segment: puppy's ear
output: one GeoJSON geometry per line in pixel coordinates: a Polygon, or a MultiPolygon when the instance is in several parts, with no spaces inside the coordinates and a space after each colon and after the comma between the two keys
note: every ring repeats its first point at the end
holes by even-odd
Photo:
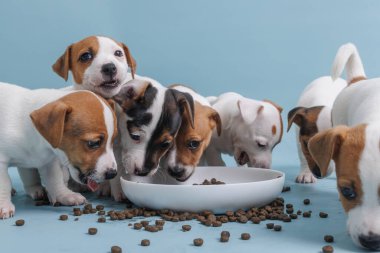
{"type": "Polygon", "coordinates": [[[239,100],[238,99],[237,105],[239,109],[241,115],[244,121],[248,124],[252,124],[257,117],[262,111],[264,108],[264,106],[258,101],[253,100],[244,98],[243,98],[239,100]]]}
{"type": "Polygon", "coordinates": [[[181,113],[182,114],[185,112],[183,111],[187,111],[188,119],[190,123],[192,128],[194,129],[194,102],[193,98],[190,94],[183,92],[178,91],[173,89],[171,89],[176,100],[178,105],[179,105],[181,113]]]}
{"type": "Polygon", "coordinates": [[[30,114],[30,116],[34,125],[40,134],[50,143],[53,148],[57,148],[61,143],[63,135],[66,116],[68,114],[72,111],[71,107],[61,101],[57,100],[59,101],[52,102],[46,105],[41,108],[34,111],[30,114]]]}
{"type": "Polygon", "coordinates": [[[121,89],[119,93],[115,96],[113,98],[123,109],[127,109],[132,106],[136,102],[148,108],[156,96],[157,90],[149,81],[143,80],[133,79],[125,84],[121,89]]]}
{"type": "Polygon", "coordinates": [[[289,111],[288,116],[288,122],[287,133],[290,129],[293,122],[294,123],[300,127],[302,123],[302,121],[304,117],[306,109],[305,107],[296,107],[289,111]]]}
{"type": "Polygon", "coordinates": [[[312,157],[318,166],[310,169],[317,178],[321,178],[325,177],[328,173],[328,169],[330,161],[335,159],[340,152],[340,148],[346,137],[349,128],[345,126],[339,126],[334,128],[321,132],[317,134],[310,139],[308,143],[308,148],[312,157]]]}
{"type": "Polygon", "coordinates": [[[266,99],[265,99],[262,101],[269,103],[275,107],[279,112],[280,114],[283,110],[283,108],[274,102],[270,100],[266,99]]]}
{"type": "Polygon", "coordinates": [[[221,119],[219,113],[215,110],[211,108],[210,107],[209,118],[212,123],[213,123],[212,128],[216,127],[218,136],[222,135],[221,134],[222,128],[222,124],[221,119]]]}
{"type": "Polygon", "coordinates": [[[72,45],[70,45],[66,50],[62,56],[57,59],[57,60],[52,66],[53,71],[63,78],[66,82],[68,78],[68,73],[71,68],[70,64],[71,58],[71,51],[72,45]]]}
{"type": "Polygon", "coordinates": [[[122,48],[123,46],[124,53],[126,57],[127,63],[130,69],[132,76],[133,80],[136,70],[137,64],[135,60],[132,56],[128,47],[123,43],[122,44],[122,48]]]}

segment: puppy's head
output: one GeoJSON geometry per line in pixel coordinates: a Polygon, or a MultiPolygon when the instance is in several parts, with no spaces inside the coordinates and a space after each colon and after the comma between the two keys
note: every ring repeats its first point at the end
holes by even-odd
{"type": "Polygon", "coordinates": [[[168,89],[153,80],[133,80],[123,87],[120,93],[114,97],[115,101],[122,107],[123,112],[119,117],[119,128],[121,135],[123,150],[123,164],[129,173],[133,173],[137,175],[144,176],[155,172],[161,159],[173,145],[174,141],[182,122],[182,115],[186,112],[190,122],[194,122],[194,105],[192,97],[189,94],[180,92],[173,89],[168,89]]]}
{"type": "Polygon", "coordinates": [[[347,227],[352,240],[358,245],[373,250],[380,250],[380,206],[379,202],[380,196],[380,135],[380,124],[373,124],[369,125],[359,125],[355,127],[349,128],[345,126],[339,126],[329,130],[316,134],[309,142],[310,153],[317,163],[320,170],[318,174],[322,177],[327,175],[328,167],[330,160],[334,160],[336,169],[337,179],[337,184],[341,202],[345,211],[348,215],[347,227]]]}
{"type": "Polygon", "coordinates": [[[259,101],[246,98],[240,98],[237,103],[237,106],[239,111],[237,128],[234,131],[233,141],[234,149],[234,155],[236,162],[240,165],[248,164],[249,167],[270,168],[271,166],[272,149],[281,141],[283,131],[283,127],[281,115],[282,108],[270,101],[259,101]]]}
{"type": "Polygon", "coordinates": [[[217,129],[218,136],[221,132],[221,120],[219,114],[209,106],[203,105],[197,102],[194,102],[194,127],[189,120],[190,118],[187,111],[184,113],[181,127],[175,140],[175,144],[166,157],[165,166],[171,176],[180,181],[185,181],[191,176],[203,153],[208,146],[212,135],[213,129],[217,129]]]}
{"type": "Polygon", "coordinates": [[[98,184],[108,179],[115,177],[117,168],[113,151],[113,141],[117,134],[117,126],[115,114],[113,108],[114,104],[103,99],[88,91],[74,92],[46,105],[39,109],[32,112],[30,116],[38,132],[49,142],[52,147],[59,150],[58,154],[62,157],[64,163],[68,161],[69,163],[64,165],[69,167],[70,174],[74,180],[80,183],[88,185],[90,189],[96,190],[98,184]]]}
{"type": "Polygon", "coordinates": [[[66,51],[56,62],[52,67],[55,72],[67,81],[69,71],[71,71],[75,82],[81,89],[90,90],[106,98],[110,98],[117,94],[120,90],[120,86],[132,78],[127,74],[130,67],[133,78],[136,68],[136,64],[128,48],[125,44],[118,42],[106,37],[96,36],[92,36],[86,38],[67,47],[66,51]]]}
{"type": "MultiPolygon", "coordinates": [[[[299,140],[298,140],[302,150],[302,152],[307,161],[308,165],[310,169],[316,177],[321,178],[318,174],[320,170],[318,166],[314,160],[311,156],[308,147],[308,143],[310,139],[316,134],[321,131],[331,128],[331,108],[323,106],[307,107],[297,107],[288,112],[288,126],[287,131],[289,131],[293,123],[299,127],[299,140]]],[[[327,174],[331,174],[334,169],[334,165],[335,164],[331,163],[328,170],[327,174]]]]}

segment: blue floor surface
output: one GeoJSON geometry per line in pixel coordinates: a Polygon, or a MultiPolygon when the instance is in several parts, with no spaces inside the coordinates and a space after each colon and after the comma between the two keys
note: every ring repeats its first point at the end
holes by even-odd
{"type": "MultiPolygon", "coordinates": [[[[196,221],[174,222],[166,222],[164,230],[157,233],[152,233],[141,230],[137,231],[127,225],[143,219],[136,219],[120,221],[108,221],[104,223],[97,223],[98,216],[94,214],[80,216],[77,222],[72,215],[72,207],[34,206],[34,202],[26,196],[16,170],[11,167],[10,172],[13,184],[18,193],[11,199],[16,207],[16,217],[0,221],[0,253],[37,252],[68,252],[107,253],[114,244],[122,247],[124,253],[133,252],[175,253],[184,252],[198,252],[217,253],[232,252],[236,253],[251,252],[279,252],[284,253],[321,252],[322,246],[327,245],[323,238],[327,233],[335,236],[335,242],[331,244],[335,248],[335,252],[364,252],[353,244],[346,231],[346,217],[339,201],[336,186],[336,178],[332,176],[311,185],[304,185],[293,183],[298,167],[286,167],[277,169],[286,172],[286,185],[291,186],[291,191],[281,194],[285,201],[294,205],[294,210],[312,211],[312,218],[304,218],[300,217],[289,224],[277,221],[273,223],[282,225],[283,230],[279,233],[265,228],[265,221],[258,225],[249,222],[246,224],[228,223],[216,228],[203,226],[196,221]],[[231,232],[229,243],[219,243],[220,233],[223,229],[231,232]],[[204,238],[204,245],[200,247],[192,246],[193,239],[199,237],[204,238]],[[251,234],[251,239],[247,241],[242,241],[239,235],[245,231],[251,234]],[[98,228],[98,233],[92,236],[87,234],[88,227],[94,227],[98,228]],[[148,247],[142,247],[139,242],[143,239],[149,239],[152,244],[148,247]],[[193,228],[188,232],[181,232],[182,224],[189,224],[193,228]],[[25,219],[25,225],[21,227],[14,226],[16,219],[25,219]],[[69,214],[69,220],[64,222],[57,219],[62,214],[69,214]],[[326,220],[319,217],[319,211],[326,211],[329,215],[326,220]],[[311,199],[311,204],[307,206],[302,203],[305,198],[311,199]]],[[[92,204],[104,204],[107,210],[112,209],[122,209],[126,205],[114,203],[110,200],[98,199],[95,195],[86,195],[92,204]]],[[[154,221],[157,217],[144,219],[154,221]]]]}

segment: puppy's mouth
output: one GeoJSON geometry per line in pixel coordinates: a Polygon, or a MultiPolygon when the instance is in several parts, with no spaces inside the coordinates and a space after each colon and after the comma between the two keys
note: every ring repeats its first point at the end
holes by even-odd
{"type": "Polygon", "coordinates": [[[113,89],[119,86],[120,84],[120,83],[118,79],[112,79],[114,80],[105,81],[100,84],[100,87],[104,89],[113,89]]]}
{"type": "Polygon", "coordinates": [[[249,162],[249,158],[248,154],[244,151],[241,151],[238,158],[237,159],[238,164],[242,166],[243,165],[247,164],[249,162]]]}
{"type": "Polygon", "coordinates": [[[95,192],[99,187],[99,186],[98,182],[97,182],[91,178],[91,173],[90,175],[86,175],[81,172],[79,168],[75,166],[75,170],[76,168],[79,172],[79,178],[81,182],[82,183],[88,187],[92,192],[95,192]]]}

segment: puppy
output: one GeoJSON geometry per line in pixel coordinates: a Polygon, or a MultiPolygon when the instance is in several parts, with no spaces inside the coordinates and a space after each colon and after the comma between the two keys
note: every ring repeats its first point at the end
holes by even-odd
{"type": "Polygon", "coordinates": [[[194,126],[190,120],[189,122],[189,117],[185,111],[183,119],[177,136],[175,139],[175,143],[168,153],[163,164],[163,169],[167,171],[170,175],[179,181],[186,181],[191,176],[199,162],[203,154],[210,142],[213,130],[216,129],[217,135],[220,136],[221,132],[221,120],[218,112],[213,109],[207,99],[198,94],[191,89],[180,85],[173,85],[171,88],[191,95],[194,100],[194,126]]]}
{"type": "MultiPolygon", "coordinates": [[[[119,177],[126,173],[139,176],[145,176],[154,174],[156,172],[161,159],[173,145],[178,132],[183,120],[185,114],[189,123],[194,126],[194,105],[193,98],[187,93],[164,87],[155,80],[145,77],[140,77],[127,83],[113,99],[119,104],[117,112],[119,136],[115,148],[117,151],[117,162],[123,170],[120,170],[119,177]]],[[[119,178],[111,181],[111,192],[115,200],[119,200],[123,197],[119,178]]]]}
{"type": "Polygon", "coordinates": [[[366,76],[358,52],[353,44],[346,44],[339,49],[333,66],[332,77],[336,80],[346,66],[348,87],[339,94],[334,103],[332,111],[332,120],[334,128],[317,134],[309,142],[309,149],[318,166],[313,168],[312,172],[318,177],[324,177],[327,173],[330,160],[334,160],[336,168],[337,180],[337,185],[342,205],[348,215],[347,226],[350,235],[355,244],[371,250],[380,250],[380,206],[379,202],[380,192],[380,147],[380,110],[378,104],[380,97],[380,78],[366,80],[366,76]]]}
{"type": "MultiPolygon", "coordinates": [[[[332,127],[331,118],[331,109],[336,97],[347,85],[346,81],[340,78],[334,81],[332,80],[330,76],[323,76],[313,81],[305,88],[300,97],[296,107],[289,111],[288,116],[288,132],[294,122],[295,123],[296,139],[298,154],[300,161],[300,172],[296,179],[296,183],[312,183],[316,182],[316,179],[311,172],[309,168],[315,167],[315,163],[311,156],[307,147],[309,139],[319,132],[328,129],[332,127]]],[[[333,170],[334,164],[330,164],[329,175],[333,170]]]]}
{"type": "Polygon", "coordinates": [[[106,98],[110,98],[118,94],[123,84],[134,78],[134,74],[136,69],[136,63],[131,54],[128,47],[124,44],[116,41],[110,38],[99,36],[90,36],[78,42],[71,44],[62,55],[55,63],[52,67],[57,74],[67,81],[69,72],[71,70],[75,84],[73,87],[68,87],[68,89],[83,90],[90,90],[106,98]],[[128,74],[128,67],[132,71],[128,74]]]}
{"type": "Polygon", "coordinates": [[[238,94],[229,92],[231,93],[225,93],[216,98],[211,96],[209,100],[212,106],[220,115],[222,126],[221,136],[218,136],[217,131],[214,130],[210,144],[205,153],[205,160],[208,165],[213,166],[226,166],[221,156],[222,153],[233,155],[237,164],[242,165],[247,164],[252,167],[267,168],[271,168],[271,157],[273,148],[281,141],[283,131],[283,127],[281,115],[282,108],[275,104],[269,101],[260,101],[246,98],[238,94]]]}
{"type": "Polygon", "coordinates": [[[116,176],[116,164],[112,144],[117,132],[115,115],[109,104],[103,99],[88,91],[70,92],[59,90],[50,90],[46,89],[30,90],[10,84],[0,83],[0,115],[2,119],[0,123],[1,132],[0,153],[0,218],[7,218],[14,215],[15,208],[11,201],[11,182],[7,171],[9,166],[16,166],[23,169],[38,168],[43,182],[48,192],[48,197],[52,203],[59,202],[65,205],[76,205],[84,203],[85,199],[82,195],[73,192],[66,187],[63,179],[62,164],[67,167],[73,179],[82,184],[86,184],[92,189],[96,189],[97,185],[105,180],[116,176]]]}

